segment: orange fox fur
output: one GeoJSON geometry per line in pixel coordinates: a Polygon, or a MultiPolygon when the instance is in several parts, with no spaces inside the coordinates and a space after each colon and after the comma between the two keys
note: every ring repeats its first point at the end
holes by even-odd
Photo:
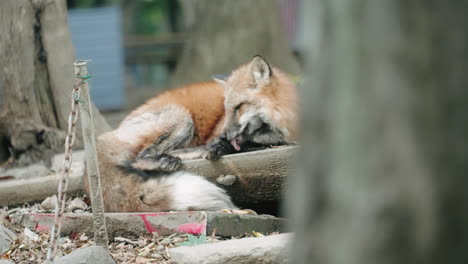
{"type": "MultiPolygon", "coordinates": [[[[275,68],[271,68],[263,58],[256,56],[251,62],[234,70],[228,78],[209,82],[198,83],[167,91],[149,100],[126,117],[117,129],[101,135],[98,139],[98,153],[105,210],[114,212],[123,211],[214,210],[235,207],[223,190],[204,178],[185,172],[174,172],[180,165],[180,157],[185,157],[183,152],[176,152],[180,149],[199,146],[191,157],[215,159],[222,155],[243,150],[248,144],[271,145],[294,141],[297,134],[297,99],[295,86],[284,73],[275,68]]],[[[84,177],[85,189],[89,191],[87,176],[84,177]]]]}

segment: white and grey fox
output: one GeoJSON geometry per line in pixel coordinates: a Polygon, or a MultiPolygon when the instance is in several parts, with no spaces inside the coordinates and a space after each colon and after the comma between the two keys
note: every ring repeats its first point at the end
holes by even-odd
{"type": "MultiPolygon", "coordinates": [[[[181,210],[217,210],[235,208],[225,191],[203,177],[181,171],[175,172],[181,164],[181,158],[201,158],[216,159],[223,155],[245,150],[251,145],[275,145],[295,141],[297,133],[298,117],[296,86],[281,70],[271,67],[261,56],[256,56],[248,64],[241,66],[225,78],[217,76],[214,81],[194,84],[167,91],[149,100],[126,117],[117,129],[101,135],[98,139],[98,153],[105,210],[109,212],[138,212],[181,210]],[[188,147],[196,147],[189,151],[180,150],[188,147]]],[[[89,192],[87,177],[84,176],[85,190],[89,192]]]]}

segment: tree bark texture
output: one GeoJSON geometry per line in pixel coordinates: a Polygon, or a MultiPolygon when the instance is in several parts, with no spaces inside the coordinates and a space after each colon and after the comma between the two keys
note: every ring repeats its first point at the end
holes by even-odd
{"type": "Polygon", "coordinates": [[[305,26],[309,47],[306,57],[308,62],[305,88],[301,89],[303,101],[302,153],[298,175],[291,178],[287,207],[296,229],[296,236],[292,248],[292,263],[466,263],[468,259],[468,209],[467,177],[468,165],[468,88],[468,30],[465,17],[466,3],[449,1],[337,1],[315,0],[304,2],[305,26]]]}
{"type": "MultiPolygon", "coordinates": [[[[63,150],[63,145],[68,116],[70,109],[70,98],[74,80],[73,68],[74,54],[67,23],[67,12],[65,1],[57,0],[14,0],[0,1],[0,59],[0,162],[12,156],[20,166],[45,158],[48,154],[63,150]]],[[[97,134],[110,129],[107,123],[94,106],[97,134]]],[[[79,128],[78,138],[81,142],[81,132],[79,128]]]]}
{"type": "Polygon", "coordinates": [[[229,73],[235,68],[247,62],[255,55],[261,55],[274,65],[289,73],[299,74],[299,66],[292,54],[279,18],[279,10],[277,1],[265,0],[258,0],[254,1],[244,0],[233,1],[229,0],[221,0],[217,1],[205,0],[192,1],[188,0],[181,0],[185,21],[189,36],[178,64],[175,73],[171,76],[170,85],[172,87],[197,81],[211,80],[212,75],[229,73]]]}

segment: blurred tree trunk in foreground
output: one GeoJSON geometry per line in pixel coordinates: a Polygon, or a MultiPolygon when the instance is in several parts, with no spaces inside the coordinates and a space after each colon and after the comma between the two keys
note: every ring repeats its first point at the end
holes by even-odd
{"type": "Polygon", "coordinates": [[[171,76],[170,85],[172,87],[197,81],[210,80],[213,74],[228,73],[240,65],[246,63],[255,55],[262,55],[272,64],[290,73],[299,73],[299,65],[293,56],[280,21],[277,1],[267,0],[239,0],[235,1],[229,0],[199,0],[195,1],[187,0],[181,0],[186,26],[189,36],[182,55],[178,63],[175,73],[171,76]]]}
{"type": "Polygon", "coordinates": [[[468,28],[466,24],[467,3],[455,1],[338,1],[317,0],[304,2],[308,21],[304,28],[310,43],[307,88],[302,90],[303,114],[301,169],[296,177],[291,177],[288,206],[296,233],[296,239],[292,246],[292,263],[468,263],[468,176],[468,28]]]}
{"type": "MultiPolygon", "coordinates": [[[[23,165],[46,158],[50,154],[63,151],[64,132],[67,128],[67,121],[70,109],[70,99],[74,81],[74,71],[73,67],[74,55],[67,23],[67,12],[64,0],[38,0],[34,1],[22,0],[6,0],[0,2],[0,150],[0,162],[12,157],[18,165],[23,165]]],[[[95,127],[98,134],[110,128],[104,119],[95,108],[95,127]]],[[[77,139],[81,140],[81,129],[77,128],[77,139]]]]}

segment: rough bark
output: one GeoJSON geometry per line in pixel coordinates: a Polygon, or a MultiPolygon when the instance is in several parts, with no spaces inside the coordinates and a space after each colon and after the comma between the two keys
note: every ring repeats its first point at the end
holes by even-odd
{"type": "Polygon", "coordinates": [[[229,0],[220,0],[215,2],[208,0],[200,0],[195,2],[191,1],[181,1],[185,18],[185,22],[189,36],[178,64],[175,73],[171,76],[170,85],[172,87],[197,81],[210,80],[213,74],[228,73],[238,66],[247,62],[255,55],[259,54],[266,58],[269,62],[287,72],[298,74],[299,66],[293,56],[279,20],[279,12],[277,1],[265,0],[258,0],[254,1],[244,0],[233,1],[229,0]]]}
{"type": "Polygon", "coordinates": [[[468,76],[466,72],[468,68],[468,30],[465,17],[466,3],[445,1],[336,1],[317,0],[304,2],[309,49],[307,54],[308,72],[307,89],[301,89],[303,101],[303,130],[301,163],[299,174],[292,178],[288,205],[296,231],[296,237],[292,247],[292,263],[464,263],[468,261],[468,251],[464,250],[468,245],[467,177],[468,163],[468,123],[466,119],[468,112],[468,76]]]}
{"type": "MultiPolygon", "coordinates": [[[[67,15],[65,1],[55,0],[19,0],[17,1],[0,1],[0,58],[0,125],[0,162],[12,156],[18,165],[24,165],[47,157],[54,152],[63,151],[64,131],[67,127],[67,122],[70,106],[70,98],[74,80],[73,69],[74,54],[67,23],[67,15]]],[[[105,120],[94,107],[96,114],[96,122],[97,134],[110,129],[105,120]]],[[[77,139],[81,139],[80,131],[77,139]]]]}

